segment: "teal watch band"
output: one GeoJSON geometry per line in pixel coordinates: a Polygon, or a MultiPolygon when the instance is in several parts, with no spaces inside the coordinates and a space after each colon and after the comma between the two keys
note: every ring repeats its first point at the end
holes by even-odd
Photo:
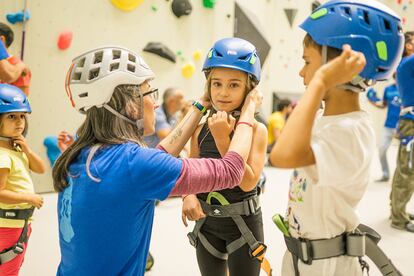
{"type": "Polygon", "coordinates": [[[194,106],[204,115],[207,113],[207,108],[205,107],[200,103],[196,101],[195,101],[191,104],[194,106]]]}

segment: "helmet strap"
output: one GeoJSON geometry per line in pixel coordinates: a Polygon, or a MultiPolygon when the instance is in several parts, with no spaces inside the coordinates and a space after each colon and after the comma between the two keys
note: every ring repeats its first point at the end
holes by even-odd
{"type": "Polygon", "coordinates": [[[144,119],[142,118],[135,121],[132,120],[121,114],[114,109],[110,106],[108,104],[104,104],[103,107],[107,110],[113,114],[117,117],[134,125],[138,128],[140,132],[143,132],[144,128],[144,119]]]}
{"type": "Polygon", "coordinates": [[[20,146],[13,142],[13,139],[10,137],[8,137],[0,136],[0,141],[4,141],[9,143],[13,148],[13,149],[17,151],[21,151],[21,150],[20,146]]]}

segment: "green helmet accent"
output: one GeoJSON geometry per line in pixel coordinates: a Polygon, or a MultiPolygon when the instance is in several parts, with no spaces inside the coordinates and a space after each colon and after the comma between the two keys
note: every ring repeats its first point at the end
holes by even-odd
{"type": "Polygon", "coordinates": [[[384,41],[380,41],[376,43],[376,47],[378,55],[378,57],[382,60],[386,61],[388,60],[388,56],[387,45],[384,41]]]}
{"type": "Polygon", "coordinates": [[[328,9],[326,8],[322,8],[322,9],[315,11],[312,15],[311,13],[310,17],[315,20],[320,18],[324,16],[328,13],[328,9]]]}

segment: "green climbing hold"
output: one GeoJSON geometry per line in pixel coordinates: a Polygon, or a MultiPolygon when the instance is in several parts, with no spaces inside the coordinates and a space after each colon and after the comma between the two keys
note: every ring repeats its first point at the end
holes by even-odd
{"type": "Polygon", "coordinates": [[[151,7],[152,11],[156,12],[158,9],[155,5],[152,5],[151,7]]]}
{"type": "Polygon", "coordinates": [[[216,0],[203,0],[203,6],[206,8],[213,9],[216,3],[216,0]]]}

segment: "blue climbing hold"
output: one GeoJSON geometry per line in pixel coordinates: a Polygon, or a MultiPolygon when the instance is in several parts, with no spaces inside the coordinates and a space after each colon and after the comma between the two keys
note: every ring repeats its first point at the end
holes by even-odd
{"type": "Polygon", "coordinates": [[[8,22],[12,24],[14,24],[29,20],[31,17],[29,11],[26,11],[25,16],[23,11],[19,11],[21,12],[11,13],[7,14],[6,17],[8,22]]]}

